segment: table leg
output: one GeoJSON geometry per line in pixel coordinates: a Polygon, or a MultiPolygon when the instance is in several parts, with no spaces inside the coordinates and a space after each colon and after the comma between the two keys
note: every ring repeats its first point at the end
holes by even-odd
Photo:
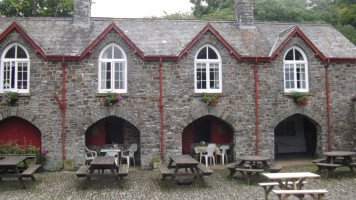
{"type": "Polygon", "coordinates": [[[203,177],[203,172],[201,172],[197,166],[195,167],[194,168],[196,173],[203,187],[206,187],[207,186],[205,181],[203,177]]]}
{"type": "Polygon", "coordinates": [[[20,174],[18,169],[16,168],[18,167],[14,167],[14,170],[17,175],[18,173],[18,179],[24,190],[25,188],[26,190],[26,187],[22,178],[21,174],[20,174]]]}
{"type": "MultiPolygon", "coordinates": [[[[111,173],[117,175],[119,174],[115,173],[115,171],[114,167],[115,169],[114,165],[111,169],[111,173]]],[[[117,176],[113,177],[116,179],[117,185],[119,185],[119,177],[117,176]]]]}

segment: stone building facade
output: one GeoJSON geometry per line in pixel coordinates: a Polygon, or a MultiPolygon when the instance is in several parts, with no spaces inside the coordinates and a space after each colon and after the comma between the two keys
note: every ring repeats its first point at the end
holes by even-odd
{"type": "MultiPolygon", "coordinates": [[[[49,159],[45,168],[52,170],[61,169],[63,157],[73,159],[76,167],[84,163],[86,140],[91,129],[100,121],[112,117],[123,121],[124,138],[120,148],[126,149],[133,143],[138,143],[139,147],[136,159],[143,169],[152,167],[151,157],[163,155],[167,161],[168,155],[180,154],[184,151],[183,134],[187,128],[196,121],[208,116],[221,121],[231,130],[230,153],[231,158],[236,159],[239,155],[260,154],[274,157],[279,148],[276,144],[276,129],[285,119],[300,118],[305,126],[312,126],[306,132],[312,129],[314,140],[306,136],[303,144],[316,156],[328,150],[354,150],[355,134],[355,122],[351,120],[354,114],[351,100],[356,90],[356,47],[332,27],[326,24],[259,23],[253,21],[253,1],[235,1],[239,6],[238,10],[243,10],[240,4],[247,3],[249,12],[244,12],[241,19],[233,21],[168,20],[154,19],[110,19],[90,18],[90,4],[86,1],[75,1],[75,18],[1,18],[0,53],[6,52],[9,45],[18,44],[26,50],[30,59],[29,83],[29,92],[20,93],[19,101],[14,105],[8,106],[3,103],[0,108],[0,122],[14,117],[29,121],[40,132],[41,146],[47,150],[49,159]],[[119,46],[126,56],[127,68],[127,92],[121,93],[122,99],[117,103],[108,107],[102,105],[102,99],[107,93],[98,91],[100,79],[99,70],[99,60],[105,48],[112,44],[119,46]],[[220,93],[219,104],[215,107],[207,106],[202,100],[203,94],[196,91],[196,76],[195,66],[198,53],[205,47],[210,47],[219,55],[221,66],[220,93]],[[284,67],[285,57],[294,46],[303,52],[307,61],[309,91],[303,93],[309,97],[309,105],[301,107],[294,102],[290,92],[286,92],[285,87],[284,67]]],[[[197,141],[190,139],[191,150],[197,141]]],[[[2,87],[0,93],[6,93],[2,87]]],[[[4,83],[4,75],[0,80],[4,83]]]]}

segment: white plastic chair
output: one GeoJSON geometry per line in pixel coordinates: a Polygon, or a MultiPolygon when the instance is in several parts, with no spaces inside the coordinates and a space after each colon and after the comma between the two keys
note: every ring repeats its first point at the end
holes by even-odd
{"type": "Polygon", "coordinates": [[[216,154],[219,156],[221,156],[221,160],[223,165],[225,164],[225,160],[226,158],[226,163],[228,163],[227,152],[227,151],[229,148],[229,146],[227,145],[223,145],[218,149],[223,150],[219,153],[216,154]]]}
{"type": "Polygon", "coordinates": [[[214,153],[216,149],[216,144],[209,144],[207,148],[207,152],[206,154],[202,154],[201,152],[200,157],[200,164],[203,156],[205,158],[206,166],[208,166],[209,157],[210,158],[214,159],[213,160],[214,165],[215,167],[215,160],[214,153]]]}
{"type": "Polygon", "coordinates": [[[91,160],[92,161],[96,156],[97,158],[97,152],[92,150],[89,150],[86,146],[85,148],[86,164],[89,164],[91,160]]]}
{"type": "Polygon", "coordinates": [[[136,153],[137,149],[137,144],[132,144],[128,150],[124,151],[121,152],[120,164],[122,164],[122,159],[126,159],[127,160],[128,168],[130,165],[130,160],[132,157],[134,164],[135,167],[135,161],[134,154],[136,153]]]}
{"type": "Polygon", "coordinates": [[[118,152],[116,151],[108,151],[107,153],[106,151],[105,157],[109,157],[107,156],[111,157],[115,157],[115,163],[118,167],[118,152]]]}

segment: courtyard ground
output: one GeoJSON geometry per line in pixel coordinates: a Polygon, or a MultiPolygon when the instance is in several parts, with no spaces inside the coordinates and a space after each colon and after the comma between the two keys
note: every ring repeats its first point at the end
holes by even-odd
{"type": "MultiPolygon", "coordinates": [[[[29,179],[25,179],[26,189],[21,189],[17,179],[3,179],[0,183],[0,199],[29,199],[34,200],[41,199],[66,200],[89,199],[153,199],[176,200],[189,199],[203,200],[218,199],[259,200],[264,198],[264,193],[262,188],[258,186],[258,182],[270,182],[265,177],[259,176],[254,179],[249,186],[239,173],[232,178],[228,178],[229,171],[222,165],[218,165],[212,168],[214,172],[212,176],[205,177],[208,187],[205,188],[200,186],[198,181],[194,181],[191,186],[169,185],[167,181],[162,181],[159,170],[141,170],[137,167],[130,168],[129,175],[121,181],[121,185],[117,186],[115,181],[110,179],[103,180],[93,179],[88,185],[87,189],[82,189],[85,179],[76,177],[73,171],[41,172],[35,174],[36,180],[34,183],[29,179]]],[[[316,179],[308,179],[304,189],[326,189],[330,192],[325,195],[323,199],[334,200],[347,200],[356,199],[356,172],[352,172],[346,167],[336,169],[334,173],[327,179],[322,178],[316,179]]],[[[280,163],[284,166],[281,172],[288,172],[307,171],[317,173],[317,169],[313,164],[300,162],[296,163],[290,162],[288,167],[285,163],[280,163]]],[[[268,199],[277,199],[276,195],[270,194],[268,199]]],[[[311,199],[309,196],[304,199],[311,199]]]]}

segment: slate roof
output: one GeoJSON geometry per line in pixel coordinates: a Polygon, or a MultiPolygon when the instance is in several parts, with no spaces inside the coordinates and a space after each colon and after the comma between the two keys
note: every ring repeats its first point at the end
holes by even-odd
{"type": "Polygon", "coordinates": [[[302,23],[257,22],[252,26],[239,26],[236,21],[221,21],[187,20],[149,19],[123,19],[91,18],[90,26],[77,25],[73,23],[72,18],[0,18],[0,33],[2,33],[14,22],[43,50],[46,55],[58,55],[79,56],[112,24],[118,27],[133,43],[145,56],[178,56],[208,24],[241,56],[260,57],[267,57],[272,55],[277,49],[297,27],[326,58],[356,58],[356,46],[346,39],[343,35],[330,25],[326,24],[302,23]]]}

